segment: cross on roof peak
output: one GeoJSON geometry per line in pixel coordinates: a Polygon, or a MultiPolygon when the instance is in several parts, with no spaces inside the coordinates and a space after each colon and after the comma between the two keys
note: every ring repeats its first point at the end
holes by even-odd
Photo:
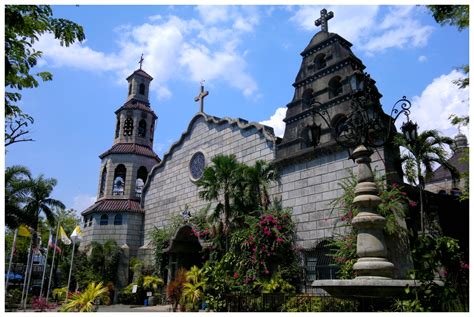
{"type": "Polygon", "coordinates": [[[331,11],[328,13],[326,9],[322,9],[320,12],[321,16],[316,20],[315,21],[315,26],[321,26],[321,31],[329,32],[328,31],[328,25],[327,21],[334,17],[334,13],[331,11]]]}
{"type": "Polygon", "coordinates": [[[204,84],[205,80],[203,78],[200,83],[200,91],[199,95],[194,98],[195,102],[201,101],[200,102],[200,112],[204,112],[204,98],[209,95],[209,92],[204,90],[204,84]]]}

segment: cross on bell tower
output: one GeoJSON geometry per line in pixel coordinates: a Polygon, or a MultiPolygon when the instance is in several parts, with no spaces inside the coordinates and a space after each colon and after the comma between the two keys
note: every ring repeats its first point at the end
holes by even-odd
{"type": "Polygon", "coordinates": [[[204,80],[203,80],[199,83],[201,84],[200,91],[199,95],[194,98],[195,103],[196,102],[200,101],[200,112],[204,112],[204,98],[209,95],[209,92],[204,90],[204,80]]]}
{"type": "Polygon", "coordinates": [[[139,59],[140,69],[142,69],[142,65],[144,60],[143,56],[143,52],[141,55],[140,61],[139,59]]]}
{"type": "Polygon", "coordinates": [[[315,21],[315,26],[321,26],[321,31],[328,32],[328,25],[327,21],[334,17],[334,13],[331,11],[328,13],[326,9],[323,9],[319,12],[321,13],[321,17],[316,20],[315,21]]]}

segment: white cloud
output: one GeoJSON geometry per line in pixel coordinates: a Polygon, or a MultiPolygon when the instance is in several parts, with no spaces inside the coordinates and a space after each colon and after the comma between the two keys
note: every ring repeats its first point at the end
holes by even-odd
{"type": "Polygon", "coordinates": [[[244,36],[253,30],[259,22],[259,13],[251,7],[197,6],[198,19],[193,18],[186,20],[172,15],[165,17],[157,15],[150,16],[147,23],[140,25],[124,25],[116,27],[118,49],[110,54],[96,50],[84,43],[75,43],[69,47],[61,47],[58,41],[51,36],[43,36],[35,46],[44,52],[44,61],[53,67],[70,67],[93,72],[112,72],[118,84],[125,85],[124,79],[137,67],[138,59],[143,52],[145,61],[143,67],[154,79],[152,89],[160,100],[173,96],[169,84],[172,80],[181,80],[198,82],[203,78],[209,81],[222,81],[234,88],[240,90],[247,98],[256,94],[259,87],[248,70],[244,56],[248,52],[238,48],[244,36]]]}
{"type": "MultiPolygon", "coordinates": [[[[457,70],[451,72],[440,76],[434,79],[424,90],[420,96],[416,96],[412,98],[412,105],[410,118],[418,124],[420,130],[438,129],[443,135],[454,137],[458,132],[457,127],[450,125],[449,115],[454,114],[460,116],[469,114],[469,93],[468,89],[460,89],[452,82],[465,76],[463,73],[457,70]]],[[[467,135],[467,129],[462,128],[462,132],[467,135]]]]}
{"type": "Polygon", "coordinates": [[[96,201],[96,196],[94,196],[86,194],[79,194],[73,198],[73,203],[71,207],[72,208],[79,212],[77,213],[79,214],[87,208],[94,204],[96,201]]]}
{"type": "MultiPolygon", "coordinates": [[[[364,51],[370,55],[391,48],[397,48],[422,47],[426,45],[429,37],[433,30],[431,26],[423,25],[416,18],[417,10],[415,6],[406,6],[390,7],[388,11],[384,14],[381,13],[380,6],[339,6],[335,7],[327,7],[328,11],[333,10],[338,17],[329,22],[329,31],[337,33],[351,42],[360,50],[364,51]]],[[[318,29],[314,26],[314,21],[320,14],[321,6],[303,6],[298,8],[290,20],[303,29],[309,31],[317,32],[318,29]]]]}
{"type": "Polygon", "coordinates": [[[275,135],[279,137],[283,137],[284,132],[285,128],[285,122],[282,120],[285,118],[287,109],[286,107],[281,107],[276,109],[275,113],[271,116],[269,120],[261,121],[260,123],[268,126],[273,127],[275,135]]]}
{"type": "Polygon", "coordinates": [[[429,59],[424,55],[422,55],[418,57],[418,61],[421,62],[425,62],[429,59]]]}

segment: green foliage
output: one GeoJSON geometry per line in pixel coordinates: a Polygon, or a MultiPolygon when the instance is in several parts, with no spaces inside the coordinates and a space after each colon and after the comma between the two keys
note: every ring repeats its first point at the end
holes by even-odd
{"type": "Polygon", "coordinates": [[[71,299],[61,307],[61,311],[70,312],[90,312],[94,311],[99,300],[100,301],[107,304],[110,300],[108,296],[109,291],[108,287],[104,287],[102,282],[98,283],[92,282],[87,287],[82,293],[73,294],[71,299]]]}
{"type": "Polygon", "coordinates": [[[453,179],[459,179],[459,173],[455,167],[449,163],[447,153],[443,146],[446,145],[451,145],[455,142],[451,138],[442,136],[437,130],[428,130],[420,133],[414,142],[408,142],[402,134],[396,134],[394,141],[396,145],[401,146],[407,149],[407,152],[400,157],[404,168],[405,175],[410,183],[419,186],[424,189],[425,185],[425,180],[430,178],[432,176],[434,168],[434,164],[439,164],[449,170],[453,179]]]}
{"type": "Polygon", "coordinates": [[[420,236],[416,242],[412,251],[412,255],[414,262],[414,269],[410,274],[411,278],[421,281],[421,286],[414,288],[407,288],[406,293],[408,298],[404,300],[399,300],[395,302],[394,309],[400,311],[468,311],[468,284],[469,276],[468,272],[469,266],[465,263],[457,240],[444,236],[433,237],[427,236],[420,236]],[[433,281],[438,278],[444,282],[444,288],[438,285],[433,281]]]}
{"type": "Polygon", "coordinates": [[[278,293],[291,294],[295,292],[295,287],[282,278],[280,270],[278,271],[268,280],[257,280],[254,284],[254,289],[264,294],[273,294],[278,293]]]}
{"type": "Polygon", "coordinates": [[[442,25],[446,24],[458,27],[458,30],[462,30],[469,27],[469,5],[427,5],[428,9],[432,12],[432,15],[436,22],[442,25]]]}
{"type": "Polygon", "coordinates": [[[64,286],[66,287],[58,288],[53,289],[52,294],[53,298],[54,298],[60,301],[64,301],[66,298],[68,292],[67,287],[68,286],[64,286]]]}
{"type": "Polygon", "coordinates": [[[18,165],[14,165],[6,168],[5,173],[5,225],[10,228],[13,229],[17,228],[20,224],[25,223],[29,217],[23,207],[29,194],[32,185],[31,178],[31,173],[27,167],[18,165]]]}
{"type": "Polygon", "coordinates": [[[332,297],[306,296],[293,296],[288,299],[284,304],[281,311],[288,312],[356,312],[359,306],[359,302],[355,300],[343,299],[332,297]]]}
{"type": "Polygon", "coordinates": [[[199,193],[200,197],[208,201],[216,201],[217,204],[209,222],[214,223],[214,237],[219,241],[221,231],[217,229],[222,226],[222,231],[225,241],[225,252],[229,247],[229,234],[231,230],[231,222],[234,227],[238,227],[242,226],[246,216],[252,214],[258,215],[260,209],[265,210],[270,206],[270,200],[268,192],[268,184],[277,178],[272,166],[263,161],[257,161],[254,166],[249,166],[239,163],[234,155],[218,155],[212,159],[212,164],[206,168],[201,179],[196,183],[199,188],[199,193]]]}
{"type": "Polygon", "coordinates": [[[33,118],[23,112],[17,104],[21,99],[20,91],[27,88],[36,88],[39,84],[38,79],[45,81],[52,80],[52,74],[48,72],[30,73],[37,64],[38,60],[42,56],[42,52],[34,49],[33,45],[42,35],[50,33],[57,39],[59,39],[62,46],[68,46],[77,41],[83,41],[85,37],[82,26],[68,20],[60,18],[53,18],[53,13],[50,6],[44,5],[37,6],[33,5],[5,5],[5,116],[6,120],[5,133],[5,145],[7,146],[16,142],[32,140],[30,139],[18,139],[29,132],[23,129],[33,122],[33,118]]]}
{"type": "Polygon", "coordinates": [[[150,276],[144,276],[143,278],[143,282],[142,287],[146,290],[144,291],[149,291],[156,292],[158,289],[158,287],[163,285],[164,283],[162,279],[156,276],[152,276],[148,275],[150,276]]]}
{"type": "MultiPolygon", "coordinates": [[[[333,212],[337,211],[341,215],[338,221],[343,223],[350,228],[348,234],[337,238],[330,242],[330,247],[334,250],[332,255],[338,268],[338,277],[342,279],[350,279],[355,277],[355,273],[352,268],[357,259],[356,249],[357,237],[357,232],[354,228],[350,226],[353,218],[357,215],[358,211],[353,202],[356,195],[355,190],[357,183],[357,176],[349,169],[349,176],[338,184],[343,189],[343,194],[331,202],[333,212]]],[[[385,234],[393,236],[399,235],[405,231],[399,224],[398,219],[403,219],[405,216],[405,208],[409,205],[416,205],[416,203],[408,199],[405,193],[397,183],[387,184],[385,176],[376,176],[374,181],[379,191],[379,195],[381,202],[378,207],[378,213],[385,217],[386,221],[384,229],[385,234]]]]}
{"type": "Polygon", "coordinates": [[[206,288],[206,284],[203,279],[203,275],[201,270],[197,266],[193,266],[186,274],[186,281],[183,285],[183,291],[184,301],[187,303],[191,303],[190,307],[192,311],[198,311],[197,303],[204,297],[204,293],[206,288]]]}

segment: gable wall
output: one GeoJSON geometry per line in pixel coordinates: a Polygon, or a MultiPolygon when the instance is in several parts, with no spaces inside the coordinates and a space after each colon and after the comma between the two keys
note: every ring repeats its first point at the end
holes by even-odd
{"type": "Polygon", "coordinates": [[[164,158],[164,163],[154,168],[149,178],[142,202],[145,211],[144,244],[149,244],[151,230],[155,227],[160,228],[165,227],[173,216],[181,213],[187,204],[192,214],[197,212],[209,203],[199,198],[197,187],[190,177],[189,164],[191,157],[198,151],[203,152],[206,158],[206,166],[210,163],[210,159],[219,154],[235,154],[239,162],[252,165],[257,159],[271,161],[274,157],[274,142],[267,139],[254,127],[243,129],[222,119],[220,124],[206,121],[204,117],[200,115],[194,122],[183,140],[171,149],[170,156],[164,158]]]}

